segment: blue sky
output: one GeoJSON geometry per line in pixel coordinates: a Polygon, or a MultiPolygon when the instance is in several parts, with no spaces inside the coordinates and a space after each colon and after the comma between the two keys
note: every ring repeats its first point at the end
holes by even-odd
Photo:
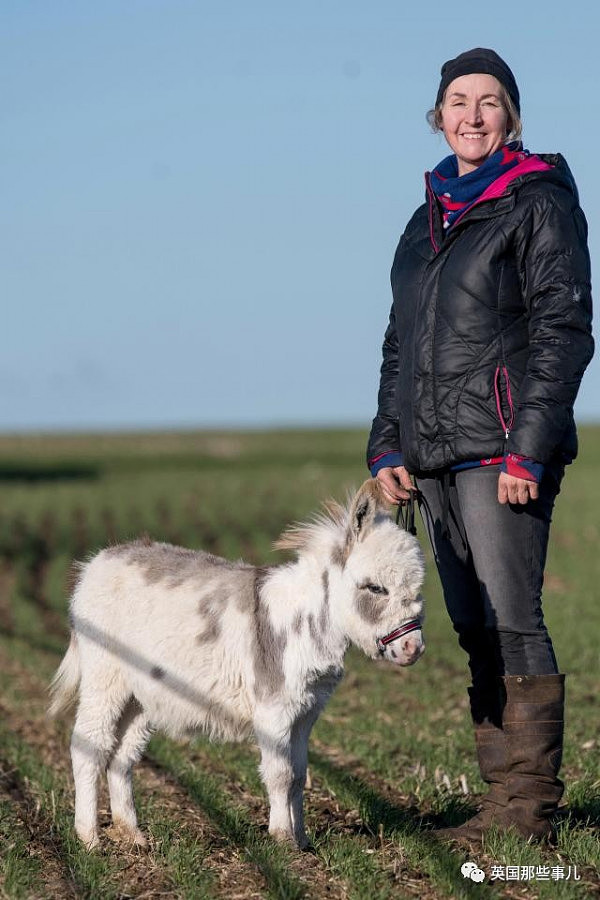
{"type": "MultiPolygon", "coordinates": [[[[203,2],[187,0],[5,1],[0,5],[0,72],[3,84],[0,231],[5,319],[2,331],[0,430],[349,424],[368,425],[374,413],[381,341],[390,305],[389,270],[398,236],[423,195],[423,173],[448,152],[442,138],[430,134],[424,117],[435,96],[442,61],[476,45],[495,47],[512,66],[521,91],[525,146],[536,152],[563,152],[575,174],[590,227],[590,246],[595,273],[600,259],[600,183],[594,173],[600,135],[597,107],[598,7],[586,2],[505,5],[481,3],[474,13],[461,4],[339,0],[203,2]]],[[[593,361],[576,407],[579,420],[600,420],[600,362],[593,361]]]]}

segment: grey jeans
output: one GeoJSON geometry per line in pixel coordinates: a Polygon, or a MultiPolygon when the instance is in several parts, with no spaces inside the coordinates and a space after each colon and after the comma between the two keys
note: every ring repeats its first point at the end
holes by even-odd
{"type": "Polygon", "coordinates": [[[484,466],[448,473],[447,522],[444,528],[444,481],[442,477],[421,477],[417,479],[422,517],[431,542],[442,585],[446,605],[460,644],[468,654],[474,684],[482,684],[501,674],[549,674],[558,672],[553,646],[543,619],[541,596],[552,509],[560,487],[563,465],[547,466],[540,487],[539,498],[524,505],[501,505],[497,499],[499,466],[484,466]]]}

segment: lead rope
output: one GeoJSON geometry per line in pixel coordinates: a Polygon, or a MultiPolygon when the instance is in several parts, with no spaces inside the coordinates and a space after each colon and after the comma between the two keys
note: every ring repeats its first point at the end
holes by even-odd
{"type": "MultiPolygon", "coordinates": [[[[415,495],[418,491],[409,491],[409,500],[401,501],[398,505],[396,516],[396,524],[407,532],[413,535],[417,534],[415,523],[415,495]]],[[[380,656],[384,655],[386,646],[401,637],[413,631],[419,630],[423,627],[420,618],[414,618],[405,622],[395,630],[380,638],[376,638],[376,643],[380,656]]]]}
{"type": "Polygon", "coordinates": [[[415,495],[416,491],[409,491],[409,500],[401,501],[398,505],[396,515],[396,524],[409,533],[416,536],[417,532],[415,524],[415,495]]]}

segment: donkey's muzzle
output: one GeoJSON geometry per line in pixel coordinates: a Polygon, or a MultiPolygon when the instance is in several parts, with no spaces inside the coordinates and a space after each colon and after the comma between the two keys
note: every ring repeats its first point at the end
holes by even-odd
{"type": "Polygon", "coordinates": [[[382,637],[377,639],[377,647],[382,656],[396,665],[407,666],[414,664],[424,652],[425,648],[421,625],[421,619],[414,618],[405,622],[395,630],[382,637]]]}
{"type": "Polygon", "coordinates": [[[422,632],[420,630],[412,632],[408,635],[390,643],[385,648],[384,653],[384,657],[396,665],[403,666],[410,666],[417,662],[425,650],[425,643],[423,639],[422,632]]]}

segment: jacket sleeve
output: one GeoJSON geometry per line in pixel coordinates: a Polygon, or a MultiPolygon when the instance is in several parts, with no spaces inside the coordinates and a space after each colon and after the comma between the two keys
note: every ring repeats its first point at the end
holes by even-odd
{"type": "Polygon", "coordinates": [[[389,456],[385,461],[388,465],[401,465],[398,418],[396,403],[396,384],[398,373],[398,343],[394,308],[392,304],[388,326],[385,332],[382,350],[383,359],[380,371],[380,380],[377,413],[373,421],[367,448],[367,463],[373,475],[378,462],[389,456]]]}
{"type": "Polygon", "coordinates": [[[584,371],[593,354],[594,343],[591,333],[592,310],[589,255],[587,245],[587,224],[574,196],[561,189],[536,196],[529,219],[523,224],[520,244],[517,248],[520,259],[523,294],[529,321],[529,356],[516,410],[515,425],[509,436],[506,452],[525,456],[543,463],[549,460],[572,422],[574,403],[584,371]]]}

